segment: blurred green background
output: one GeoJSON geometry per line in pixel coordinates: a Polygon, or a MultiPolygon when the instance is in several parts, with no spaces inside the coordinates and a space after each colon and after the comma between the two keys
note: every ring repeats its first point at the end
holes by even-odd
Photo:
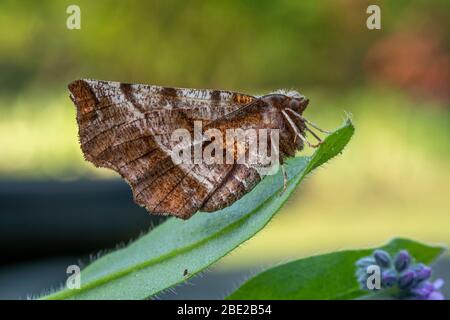
{"type": "MultiPolygon", "coordinates": [[[[7,181],[102,179],[118,179],[114,172],[95,168],[84,161],[78,143],[74,108],[68,96],[67,83],[78,78],[90,78],[183,87],[225,89],[255,94],[265,93],[281,88],[294,88],[311,99],[306,115],[324,128],[334,128],[342,122],[346,111],[352,114],[357,132],[345,152],[307,180],[270,224],[253,239],[219,263],[218,268],[236,268],[345,248],[375,245],[395,236],[411,237],[423,241],[450,244],[450,49],[450,4],[449,0],[379,1],[264,1],[14,1],[0,0],[0,179],[7,181]],[[66,7],[75,3],[81,7],[81,30],[66,29],[66,7]],[[381,30],[369,30],[366,26],[368,4],[378,4],[381,9],[381,30]]],[[[7,213],[1,212],[0,223],[7,213]]]]}

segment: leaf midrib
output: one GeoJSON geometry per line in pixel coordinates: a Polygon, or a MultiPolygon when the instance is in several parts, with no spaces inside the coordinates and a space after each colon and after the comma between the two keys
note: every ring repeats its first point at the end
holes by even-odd
{"type": "MultiPolygon", "coordinates": [[[[182,254],[191,251],[228,231],[235,229],[244,221],[250,218],[275,197],[281,188],[277,188],[273,194],[263,201],[249,213],[240,218],[234,222],[221,229],[212,235],[190,245],[176,249],[175,249],[168,253],[152,259],[121,270],[92,281],[79,289],[70,291],[66,290],[43,297],[43,299],[67,299],[89,290],[100,286],[106,283],[120,278],[139,270],[141,270],[169,259],[179,254],[182,254]]],[[[307,163],[302,171],[288,182],[290,185],[298,176],[299,178],[296,184],[298,184],[309,171],[310,173],[310,166],[312,157],[305,157],[307,163]]],[[[283,205],[285,201],[281,202],[279,208],[283,205]]],[[[160,291],[150,294],[150,296],[158,293],[160,291]]],[[[262,226],[263,228],[269,221],[270,219],[262,226]]],[[[291,193],[296,189],[294,188],[289,192],[291,193]]],[[[252,236],[250,235],[245,241],[247,240],[252,236]]],[[[226,256],[226,253],[220,257],[226,256]]]]}

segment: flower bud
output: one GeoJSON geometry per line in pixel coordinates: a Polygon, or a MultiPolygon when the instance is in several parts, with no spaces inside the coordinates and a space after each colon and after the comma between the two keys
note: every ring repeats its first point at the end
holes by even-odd
{"type": "Polygon", "coordinates": [[[356,265],[357,267],[366,269],[368,266],[372,265],[376,265],[376,260],[371,257],[366,257],[359,259],[356,263],[356,265]]]}
{"type": "Polygon", "coordinates": [[[443,300],[445,299],[443,294],[439,291],[433,291],[427,298],[427,300],[443,300]]]}
{"type": "Polygon", "coordinates": [[[397,276],[395,272],[391,270],[392,271],[386,271],[382,273],[382,286],[385,287],[390,287],[394,285],[397,279],[397,276]]]}
{"type": "Polygon", "coordinates": [[[401,250],[397,255],[394,262],[395,268],[398,272],[402,272],[407,269],[411,261],[411,258],[409,254],[406,250],[401,250]]]}
{"type": "Polygon", "coordinates": [[[427,298],[434,290],[434,287],[432,283],[428,281],[426,282],[425,282],[420,286],[411,290],[411,292],[415,295],[416,299],[422,300],[427,298]]]}
{"type": "Polygon", "coordinates": [[[432,269],[429,267],[422,264],[418,264],[414,271],[415,273],[415,278],[417,282],[423,281],[431,277],[432,269]]]}
{"type": "Polygon", "coordinates": [[[368,279],[367,275],[360,275],[357,280],[360,285],[361,288],[364,289],[368,289],[367,286],[367,279],[368,279]]]}
{"type": "Polygon", "coordinates": [[[412,286],[414,282],[415,278],[415,272],[411,270],[408,270],[401,275],[398,281],[398,285],[400,289],[406,289],[412,286]]]}
{"type": "Polygon", "coordinates": [[[383,250],[376,250],[373,255],[374,258],[378,265],[383,268],[388,268],[391,264],[391,259],[390,254],[383,250]]]}

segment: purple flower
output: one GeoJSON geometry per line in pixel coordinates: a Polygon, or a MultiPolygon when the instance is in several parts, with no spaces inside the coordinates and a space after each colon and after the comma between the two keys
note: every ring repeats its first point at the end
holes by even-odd
{"type": "Polygon", "coordinates": [[[370,257],[365,257],[361,259],[360,259],[356,262],[356,266],[360,268],[364,268],[364,269],[371,265],[376,265],[376,262],[374,258],[370,257]]]}
{"type": "Polygon", "coordinates": [[[413,298],[419,300],[444,300],[444,298],[443,294],[439,291],[442,286],[443,286],[444,282],[442,279],[438,279],[433,282],[429,281],[424,282],[418,287],[411,290],[412,295],[413,293],[413,298]]]}
{"type": "Polygon", "coordinates": [[[383,250],[375,250],[373,256],[377,264],[383,268],[387,268],[390,267],[391,263],[391,259],[390,254],[383,250]]]}
{"type": "Polygon", "coordinates": [[[426,280],[431,277],[432,270],[430,267],[426,266],[423,264],[418,264],[414,270],[415,274],[415,278],[418,282],[426,280]]]}
{"type": "Polygon", "coordinates": [[[395,268],[398,272],[401,272],[407,269],[411,261],[411,258],[409,254],[406,250],[401,250],[397,255],[394,262],[395,268]]]}
{"type": "Polygon", "coordinates": [[[392,287],[396,282],[397,280],[397,275],[395,271],[389,270],[391,271],[387,271],[383,272],[381,281],[384,288],[392,287]]]}
{"type": "Polygon", "coordinates": [[[406,289],[412,287],[413,284],[415,279],[415,272],[411,270],[407,270],[399,277],[398,282],[398,287],[401,289],[406,289]]]}
{"type": "Polygon", "coordinates": [[[432,269],[422,263],[413,264],[411,255],[405,250],[401,250],[392,261],[391,256],[386,252],[382,250],[376,250],[371,256],[360,258],[356,264],[357,268],[356,275],[361,288],[365,290],[375,290],[393,288],[393,290],[388,291],[394,298],[399,299],[434,300],[443,300],[444,297],[440,290],[445,281],[438,279],[433,282],[429,280],[432,273],[432,269]],[[381,274],[381,288],[369,289],[367,283],[368,277],[376,274],[368,272],[370,266],[378,267],[381,274]]]}

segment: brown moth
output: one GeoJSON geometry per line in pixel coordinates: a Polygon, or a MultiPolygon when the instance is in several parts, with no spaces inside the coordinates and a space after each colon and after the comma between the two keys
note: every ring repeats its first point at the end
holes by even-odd
{"type": "MultiPolygon", "coordinates": [[[[119,173],[131,187],[135,202],[154,214],[171,215],[187,220],[197,211],[212,212],[229,206],[255,187],[262,177],[257,165],[246,163],[224,161],[220,163],[199,162],[189,156],[190,161],[178,163],[173,159],[173,132],[180,130],[195,134],[195,124],[202,122],[201,133],[214,132],[227,138],[225,144],[210,153],[214,156],[222,151],[231,159],[238,160],[244,155],[249,156],[249,144],[239,144],[228,138],[228,129],[276,130],[279,134],[276,157],[281,165],[287,157],[291,157],[306,144],[313,147],[304,136],[306,132],[311,133],[320,143],[320,139],[307,125],[325,132],[301,116],[308,104],[308,99],[294,91],[287,92],[281,91],[258,97],[240,93],[218,90],[169,88],[160,86],[93,80],[77,80],[69,84],[70,96],[76,107],[80,142],[85,158],[96,166],[109,168],[119,173]]],[[[183,148],[190,151],[200,145],[201,151],[210,148],[214,139],[201,137],[183,148]]],[[[270,135],[269,142],[273,142],[274,136],[270,135]]]]}

